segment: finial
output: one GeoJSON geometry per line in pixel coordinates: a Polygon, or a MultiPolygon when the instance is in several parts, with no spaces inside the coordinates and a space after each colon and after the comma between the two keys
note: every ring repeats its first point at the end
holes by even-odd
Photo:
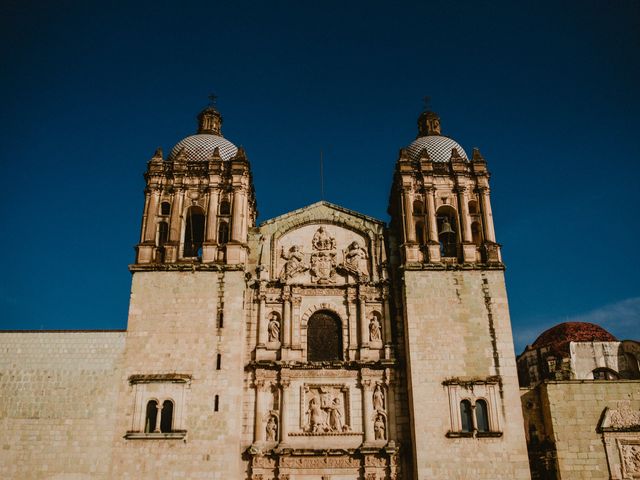
{"type": "Polygon", "coordinates": [[[155,151],[153,157],[151,158],[162,160],[163,158],[163,152],[161,147],[158,147],[155,151]]]}
{"type": "Polygon", "coordinates": [[[479,148],[475,147],[473,148],[472,161],[475,162],[479,162],[486,161],[480,152],[479,148]]]}
{"type": "Polygon", "coordinates": [[[423,100],[424,107],[422,112],[418,119],[418,128],[419,132],[417,137],[432,135],[441,135],[440,119],[437,114],[430,110],[431,97],[425,96],[423,100]]]}
{"type": "Polygon", "coordinates": [[[215,107],[218,96],[213,93],[212,93],[208,95],[209,102],[209,106],[214,107],[215,107]]]}
{"type": "Polygon", "coordinates": [[[209,101],[209,105],[199,113],[198,118],[198,134],[212,134],[222,136],[221,132],[222,118],[215,105],[218,96],[212,93],[208,97],[209,101]]]}
{"type": "Polygon", "coordinates": [[[423,97],[423,111],[425,112],[430,110],[430,106],[431,98],[430,96],[427,96],[423,97]]]}

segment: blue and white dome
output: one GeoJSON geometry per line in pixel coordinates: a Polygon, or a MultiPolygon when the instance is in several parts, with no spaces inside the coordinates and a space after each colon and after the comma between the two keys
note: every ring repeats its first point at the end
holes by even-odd
{"type": "Polygon", "coordinates": [[[420,153],[425,148],[432,162],[448,162],[452,154],[452,149],[456,149],[458,153],[465,161],[469,161],[467,154],[461,146],[455,141],[448,137],[440,135],[428,135],[419,137],[410,144],[407,149],[412,159],[415,160],[419,159],[420,153]]]}
{"type": "Polygon", "coordinates": [[[180,151],[184,148],[184,152],[188,161],[206,161],[211,158],[215,149],[218,148],[220,156],[223,160],[229,160],[237,153],[238,149],[235,145],[223,137],[219,135],[207,133],[200,133],[186,137],[176,144],[169,155],[169,160],[174,160],[180,151]]]}

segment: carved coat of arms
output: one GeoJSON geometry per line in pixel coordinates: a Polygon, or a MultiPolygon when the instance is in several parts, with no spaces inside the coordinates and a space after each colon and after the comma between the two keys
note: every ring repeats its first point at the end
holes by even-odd
{"type": "Polygon", "coordinates": [[[314,235],[312,241],[312,246],[314,251],[311,256],[311,265],[310,269],[312,281],[321,284],[334,283],[334,279],[336,272],[337,261],[336,260],[336,240],[327,232],[325,228],[321,226],[314,235]]]}

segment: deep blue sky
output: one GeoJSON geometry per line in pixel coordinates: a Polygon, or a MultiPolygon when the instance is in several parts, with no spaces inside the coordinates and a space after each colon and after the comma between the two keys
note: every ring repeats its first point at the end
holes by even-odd
{"type": "Polygon", "coordinates": [[[142,210],[145,164],[158,145],[167,150],[195,129],[195,117],[213,90],[219,97],[226,138],[246,148],[252,165],[261,221],[319,200],[318,163],[320,149],[325,152],[325,199],[386,221],[389,186],[398,149],[412,141],[425,94],[442,118],[443,133],[457,139],[469,153],[478,145],[492,170],[492,199],[497,235],[503,249],[517,352],[548,326],[566,320],[598,321],[620,338],[640,337],[638,138],[640,129],[640,3],[634,0],[555,2],[375,2],[36,2],[4,0],[0,12],[1,165],[2,275],[0,287],[0,329],[126,328],[130,275],[126,266],[133,260],[142,210]]]}

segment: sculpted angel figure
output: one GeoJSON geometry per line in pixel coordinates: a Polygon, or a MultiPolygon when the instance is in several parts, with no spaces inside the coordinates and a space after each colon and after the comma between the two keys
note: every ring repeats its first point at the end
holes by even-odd
{"type": "Polygon", "coordinates": [[[345,261],[344,266],[346,270],[361,277],[367,278],[365,261],[367,257],[367,252],[359,245],[357,241],[353,241],[348,247],[345,253],[345,261]]]}
{"type": "Polygon", "coordinates": [[[304,256],[299,245],[295,245],[289,248],[288,254],[285,252],[283,247],[280,256],[286,260],[284,267],[280,276],[282,280],[286,280],[294,276],[307,270],[309,268],[304,265],[304,256]]]}

